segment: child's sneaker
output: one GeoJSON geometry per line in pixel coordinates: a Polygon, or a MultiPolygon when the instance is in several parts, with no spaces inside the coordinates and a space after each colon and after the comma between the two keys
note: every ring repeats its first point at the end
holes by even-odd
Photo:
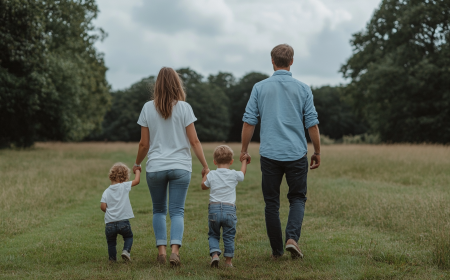
{"type": "Polygon", "coordinates": [[[220,260],[218,256],[216,255],[213,257],[211,257],[211,261],[210,266],[213,268],[218,268],[218,265],[220,260]]]}
{"type": "Polygon", "coordinates": [[[123,260],[127,261],[131,261],[130,254],[127,250],[123,250],[122,254],[121,255],[123,260]]]}

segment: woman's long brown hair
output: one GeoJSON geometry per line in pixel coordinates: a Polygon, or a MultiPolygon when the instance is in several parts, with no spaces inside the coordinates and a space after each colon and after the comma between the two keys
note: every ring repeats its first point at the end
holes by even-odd
{"type": "Polygon", "coordinates": [[[159,114],[165,119],[167,119],[171,116],[173,107],[179,100],[185,101],[186,97],[183,87],[182,82],[180,78],[174,69],[167,67],[163,67],[158,74],[154,88],[154,104],[159,114]]]}

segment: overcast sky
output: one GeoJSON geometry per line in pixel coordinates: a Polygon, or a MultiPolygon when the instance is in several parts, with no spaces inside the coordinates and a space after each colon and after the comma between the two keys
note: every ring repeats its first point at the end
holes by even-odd
{"type": "Polygon", "coordinates": [[[270,58],[270,50],[279,43],[288,43],[295,49],[294,63],[291,69],[293,76],[309,85],[318,86],[327,84],[334,85],[344,82],[338,70],[351,54],[350,39],[352,34],[363,29],[381,0],[212,0],[97,0],[100,12],[95,24],[108,32],[108,37],[102,42],[97,43],[98,49],[105,54],[105,60],[108,68],[107,79],[114,89],[123,89],[145,77],[156,75],[161,67],[166,66],[176,68],[189,67],[205,76],[219,72],[230,72],[239,77],[251,71],[257,71],[271,75],[273,71],[270,58]]]}

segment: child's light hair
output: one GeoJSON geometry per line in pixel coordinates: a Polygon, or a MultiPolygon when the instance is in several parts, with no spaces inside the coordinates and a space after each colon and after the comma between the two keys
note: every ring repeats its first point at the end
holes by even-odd
{"type": "Polygon", "coordinates": [[[124,164],[120,162],[116,163],[111,167],[111,168],[109,172],[109,179],[112,181],[120,183],[124,182],[129,180],[130,174],[130,169],[124,164]]]}
{"type": "Polygon", "coordinates": [[[213,157],[217,164],[229,164],[233,159],[233,151],[229,146],[225,145],[221,145],[215,148],[213,157]]]}

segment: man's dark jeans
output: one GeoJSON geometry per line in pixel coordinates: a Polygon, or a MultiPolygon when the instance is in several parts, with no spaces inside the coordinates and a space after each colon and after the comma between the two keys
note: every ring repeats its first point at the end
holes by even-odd
{"type": "Polygon", "coordinates": [[[292,239],[298,242],[301,232],[301,228],[303,220],[305,207],[307,188],[307,183],[308,161],[306,155],[300,159],[293,161],[279,161],[266,158],[262,156],[260,160],[261,164],[262,178],[262,190],[265,202],[265,216],[267,233],[269,238],[272,249],[272,254],[275,256],[283,255],[284,251],[284,243],[283,243],[281,226],[279,214],[280,200],[280,187],[284,173],[286,176],[286,180],[289,187],[289,191],[287,197],[289,201],[290,205],[288,220],[285,234],[286,240],[292,239]]]}
{"type": "Polygon", "coordinates": [[[113,222],[105,224],[105,233],[107,241],[108,247],[109,260],[116,261],[116,257],[117,251],[116,252],[117,238],[118,234],[122,235],[124,241],[124,245],[123,249],[130,253],[133,241],[133,235],[130,223],[127,219],[122,221],[113,222]]]}

